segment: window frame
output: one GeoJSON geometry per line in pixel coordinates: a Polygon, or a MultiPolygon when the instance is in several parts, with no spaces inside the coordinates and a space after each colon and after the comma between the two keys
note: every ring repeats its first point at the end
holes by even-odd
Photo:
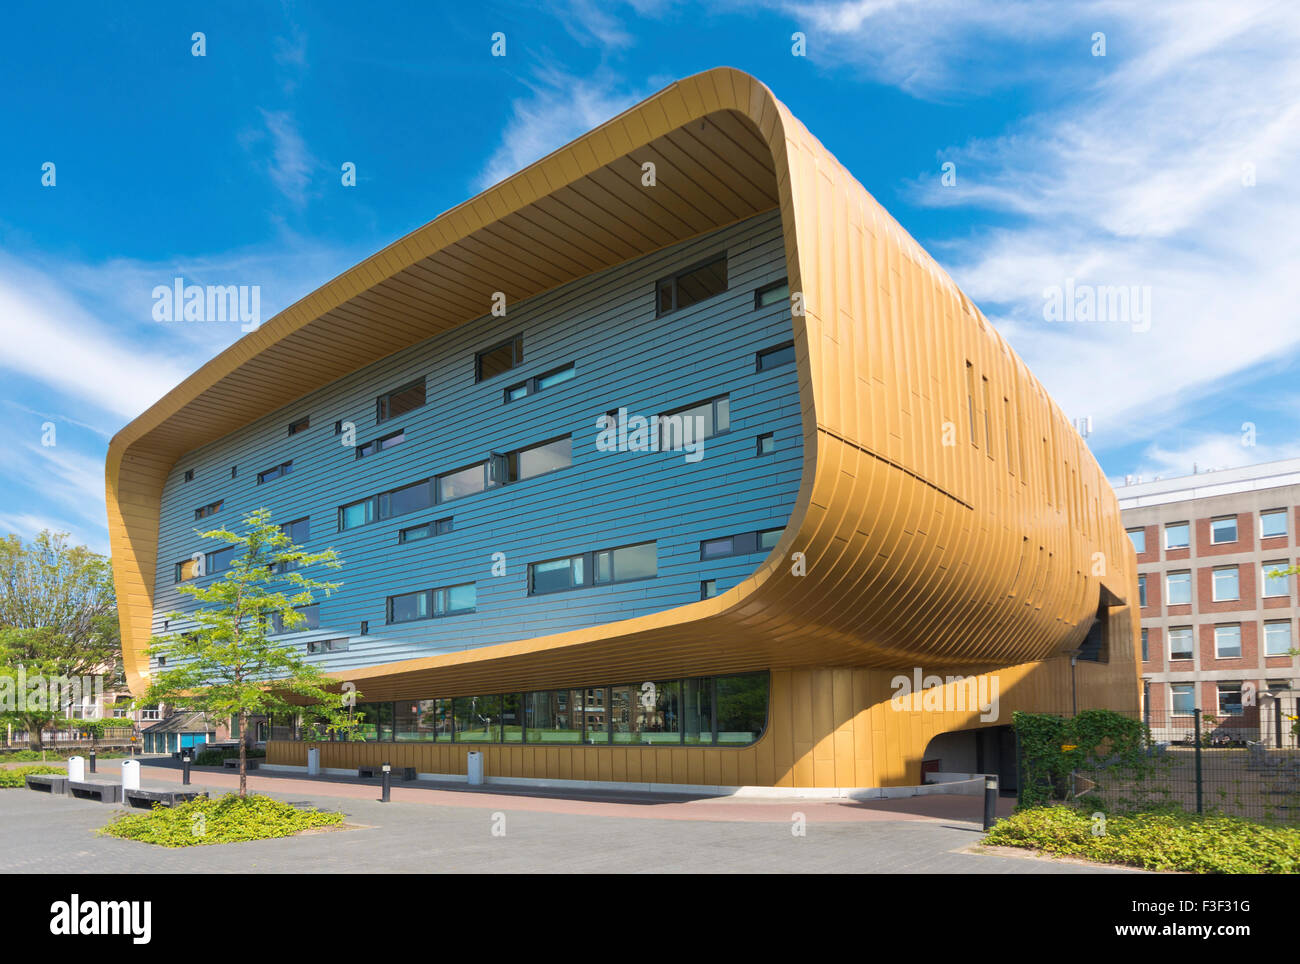
{"type": "Polygon", "coordinates": [[[731,278],[727,250],[700,260],[656,281],[653,290],[656,318],[663,317],[681,310],[694,307],[729,291],[731,278]],[[721,261],[724,280],[723,288],[685,306],[681,306],[678,291],[680,279],[703,268],[711,266],[721,261]],[[672,306],[664,310],[661,303],[661,295],[664,285],[670,285],[672,306]]]}
{"type": "Polygon", "coordinates": [[[1191,605],[1193,596],[1193,585],[1192,574],[1190,570],[1177,570],[1165,572],[1165,606],[1180,605],[1191,605]],[[1186,576],[1188,598],[1184,601],[1174,601],[1171,589],[1171,579],[1176,576],[1186,576]]]}
{"type": "Polygon", "coordinates": [[[377,425],[417,410],[425,406],[428,401],[427,381],[426,376],[422,375],[398,386],[376,397],[376,421],[377,425]],[[391,411],[391,401],[394,396],[400,394],[413,388],[418,385],[421,389],[423,399],[419,404],[395,413],[391,411]]]}
{"type": "Polygon", "coordinates": [[[778,304],[783,300],[789,305],[790,297],[788,276],[757,288],[754,293],[754,307],[755,311],[778,304]],[[763,297],[770,292],[778,290],[783,287],[786,289],[785,298],[764,302],[763,297]]]}
{"type": "Polygon", "coordinates": [[[1126,532],[1135,551],[1135,554],[1140,555],[1145,554],[1146,550],[1146,527],[1139,526],[1131,529],[1127,529],[1126,532]],[[1140,550],[1133,538],[1135,534],[1140,536],[1142,541],[1142,547],[1140,550]]]}
{"type": "Polygon", "coordinates": [[[1211,545],[1225,545],[1235,543],[1239,541],[1239,527],[1237,514],[1217,517],[1212,517],[1209,524],[1210,540],[1211,545]],[[1217,539],[1215,528],[1217,524],[1224,523],[1231,522],[1233,537],[1230,539],[1217,539]]]}
{"type": "Polygon", "coordinates": [[[265,470],[258,472],[255,484],[260,485],[275,481],[292,473],[293,469],[294,460],[291,459],[265,470]]]}
{"type": "Polygon", "coordinates": [[[523,344],[523,337],[522,332],[497,342],[484,349],[475,352],[474,369],[474,380],[476,384],[501,376],[523,364],[524,359],[523,344]],[[508,367],[484,377],[482,366],[484,357],[504,347],[511,347],[512,362],[508,367]]]}
{"type": "Polygon", "coordinates": [[[306,415],[289,423],[288,428],[288,436],[292,437],[294,435],[306,431],[310,428],[310,415],[306,415]]]}
{"type": "Polygon", "coordinates": [[[367,441],[355,447],[355,460],[383,453],[402,444],[406,441],[407,435],[405,428],[400,428],[394,431],[367,441]],[[373,447],[373,451],[365,452],[366,447],[373,447]],[[393,439],[398,439],[395,443],[389,444],[393,439]]]}
{"type": "Polygon", "coordinates": [[[1259,530],[1261,539],[1289,538],[1290,532],[1290,511],[1285,508],[1264,510],[1259,513],[1259,530]],[[1282,532],[1266,535],[1264,531],[1264,517],[1275,517],[1280,516],[1283,524],[1282,532]]]}
{"type": "Polygon", "coordinates": [[[1268,576],[1271,571],[1284,571],[1292,568],[1286,560],[1269,562],[1261,562],[1260,567],[1261,578],[1260,591],[1261,598],[1289,598],[1291,594],[1291,575],[1282,576],[1283,591],[1269,593],[1269,583],[1274,581],[1268,576]]]}
{"type": "Polygon", "coordinates": [[[1215,660],[1241,659],[1244,655],[1242,627],[1240,623],[1226,623],[1213,625],[1213,634],[1214,656],[1215,660]],[[1238,651],[1236,655],[1222,655],[1220,651],[1220,630],[1226,631],[1236,630],[1236,647],[1238,651]]]}
{"type": "Polygon", "coordinates": [[[1239,567],[1235,565],[1213,567],[1211,574],[1211,602],[1234,602],[1240,600],[1240,574],[1239,567]],[[1221,574],[1226,575],[1231,574],[1234,580],[1233,596],[1219,596],[1219,578],[1221,574]]]}
{"type": "Polygon", "coordinates": [[[1163,527],[1164,532],[1163,537],[1163,548],[1167,551],[1179,551],[1185,549],[1190,549],[1191,533],[1191,526],[1189,521],[1182,521],[1181,522],[1165,523],[1163,527]],[[1180,527],[1187,531],[1186,541],[1183,545],[1170,545],[1169,540],[1169,534],[1171,529],[1175,529],[1180,527]]]}
{"type": "Polygon", "coordinates": [[[201,519],[210,517],[220,511],[224,506],[224,498],[193,510],[195,513],[195,521],[200,521],[201,519]]]}
{"type": "Polygon", "coordinates": [[[1263,634],[1264,650],[1263,654],[1265,658],[1276,657],[1286,658],[1290,655],[1289,650],[1295,649],[1294,633],[1291,618],[1272,620],[1264,620],[1263,634]],[[1270,653],[1269,627],[1285,627],[1287,633],[1286,646],[1281,653],[1270,653]]]}
{"type": "Polygon", "coordinates": [[[755,351],[755,372],[760,373],[772,371],[785,366],[797,364],[794,340],[790,340],[755,351]],[[779,361],[764,365],[765,361],[775,355],[781,354],[789,350],[789,359],[785,361],[779,361]]]}
{"type": "Polygon", "coordinates": [[[1195,634],[1193,626],[1176,626],[1167,628],[1166,632],[1168,661],[1172,662],[1193,661],[1195,657],[1195,634]],[[1175,655],[1173,645],[1176,632],[1180,640],[1184,638],[1184,630],[1187,643],[1186,655],[1175,655]]]}
{"type": "Polygon", "coordinates": [[[568,383],[577,379],[576,362],[571,361],[565,364],[517,382],[503,389],[503,404],[509,404],[568,383]],[[541,385],[543,380],[566,371],[573,372],[570,376],[550,385],[541,385]],[[512,397],[512,393],[521,389],[522,393],[512,397]]]}

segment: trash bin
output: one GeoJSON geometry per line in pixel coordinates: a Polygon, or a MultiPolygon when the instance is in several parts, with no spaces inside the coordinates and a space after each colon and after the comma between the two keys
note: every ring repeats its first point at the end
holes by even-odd
{"type": "Polygon", "coordinates": [[[125,760],[122,764],[122,786],[123,790],[138,790],[140,787],[140,762],[133,760],[125,760]]]}
{"type": "Polygon", "coordinates": [[[83,757],[79,756],[73,756],[68,759],[68,780],[76,782],[85,782],[85,761],[83,757]]]}
{"type": "Polygon", "coordinates": [[[307,750],[307,774],[310,776],[318,776],[320,773],[320,749],[314,747],[307,750]]]}
{"type": "Polygon", "coordinates": [[[467,765],[468,783],[471,785],[482,785],[484,782],[484,764],[482,751],[470,751],[467,756],[467,765]]]}

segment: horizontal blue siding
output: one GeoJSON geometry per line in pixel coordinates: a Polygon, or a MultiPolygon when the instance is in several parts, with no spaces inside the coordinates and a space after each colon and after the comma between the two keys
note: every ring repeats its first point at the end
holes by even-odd
{"type": "Polygon", "coordinates": [[[509,308],[507,318],[484,317],[377,362],[178,460],[163,491],[154,632],[188,629],[183,613],[195,604],[173,584],[174,564],[207,546],[195,530],[239,527],[245,513],[265,506],[279,523],[311,516],[310,549],[335,548],[345,568],[322,576],[345,586],[320,602],[321,629],[285,637],[287,641],[350,637],[349,651],[313,657],[332,670],[479,647],[640,616],[696,601],[701,580],[715,578],[723,591],[752,573],[764,554],[700,562],[701,539],[785,526],[799,485],[802,465],[802,431],[795,365],[757,373],[754,353],[792,337],[787,303],[754,310],[754,291],[786,274],[779,213],[772,212],[580,280],[509,308]],[[343,532],[337,530],[337,508],[348,502],[570,432],[574,464],[568,469],[343,532]],[[692,464],[679,453],[598,452],[598,416],[619,406],[646,417],[721,394],[730,394],[731,430],[704,443],[704,458],[692,464]],[[527,595],[527,563],[654,539],[658,544],[658,578],[540,596],[527,595]],[[654,293],[656,280],[726,250],[729,290],[694,306],[656,319],[654,293]],[[476,612],[387,627],[384,601],[389,595],[468,582],[477,585],[476,612]],[[523,334],[524,363],[512,371],[475,384],[474,354],[513,334],[523,334]],[[426,406],[376,426],[375,398],[420,376],[426,377],[426,406]],[[407,432],[404,445],[358,460],[333,432],[339,419],[356,423],[358,444],[400,428],[407,432]],[[572,361],[577,378],[505,405],[503,388],[572,361]],[[399,546],[397,530],[451,515],[453,532],[399,546]],[[258,486],[256,474],[292,458],[292,474],[258,486]],[[774,432],[776,452],[757,457],[756,437],[774,432]],[[221,511],[196,523],[194,509],[223,498],[221,511]],[[505,553],[507,574],[492,576],[492,554],[505,553]],[[310,429],[289,437],[288,424],[310,415],[310,429]]]}

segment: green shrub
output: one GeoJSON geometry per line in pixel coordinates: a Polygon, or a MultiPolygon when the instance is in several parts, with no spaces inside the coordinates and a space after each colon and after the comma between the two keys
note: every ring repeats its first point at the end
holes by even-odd
{"type": "Polygon", "coordinates": [[[314,810],[303,810],[263,795],[255,794],[242,798],[232,793],[216,799],[202,798],[170,808],[157,806],[147,814],[120,813],[112,823],[100,829],[98,833],[169,847],[183,847],[276,838],[290,836],[312,828],[339,825],[343,820],[343,814],[314,810]]]}
{"type": "MultiPolygon", "coordinates": [[[[65,760],[71,756],[79,755],[85,758],[88,754],[88,749],[64,749],[53,749],[42,751],[35,751],[28,749],[0,753],[0,763],[42,761],[46,759],[65,760]]],[[[124,758],[125,754],[118,752],[97,752],[97,759],[102,760],[120,758],[124,758]]]]}
{"type": "Polygon", "coordinates": [[[1062,806],[1047,806],[1021,810],[996,824],[983,841],[987,844],[1030,848],[1054,854],[1157,870],[1208,873],[1300,873],[1300,828],[1267,826],[1231,816],[1190,814],[1174,808],[1128,814],[1110,814],[1095,823],[1091,811],[1062,806]],[[1094,825],[1103,832],[1094,835],[1094,825]]]}
{"type": "Polygon", "coordinates": [[[51,766],[28,766],[8,769],[0,769],[0,788],[18,788],[25,787],[25,776],[29,774],[63,774],[67,772],[64,768],[51,766]]]}

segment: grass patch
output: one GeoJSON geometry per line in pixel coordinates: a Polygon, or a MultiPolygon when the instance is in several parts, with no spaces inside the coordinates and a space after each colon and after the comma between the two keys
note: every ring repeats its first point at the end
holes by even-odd
{"type": "Polygon", "coordinates": [[[0,788],[25,788],[25,777],[30,774],[66,774],[66,770],[60,767],[48,766],[29,766],[9,769],[0,769],[0,788]]]}
{"type": "Polygon", "coordinates": [[[1095,835],[1092,812],[1063,806],[1046,806],[1022,810],[996,824],[984,840],[985,844],[1028,848],[1053,854],[1160,871],[1239,874],[1300,873],[1300,828],[1268,826],[1231,816],[1213,814],[1199,815],[1171,808],[1130,814],[1105,814],[1104,832],[1095,835]]]}
{"type": "Polygon", "coordinates": [[[301,809],[256,793],[243,798],[231,793],[215,799],[202,798],[171,808],[157,806],[148,813],[135,814],[123,813],[97,833],[169,847],[183,847],[268,839],[290,836],[315,828],[335,826],[342,823],[344,814],[301,809]]]}

